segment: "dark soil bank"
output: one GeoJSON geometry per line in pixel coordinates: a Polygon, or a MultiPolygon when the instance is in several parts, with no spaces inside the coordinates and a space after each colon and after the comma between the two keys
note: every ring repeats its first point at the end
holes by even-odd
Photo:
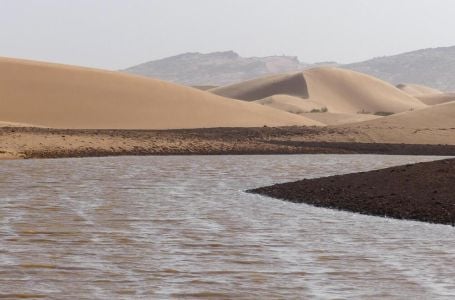
{"type": "Polygon", "coordinates": [[[204,155],[231,154],[379,154],[404,155],[436,155],[455,156],[455,145],[395,144],[354,142],[348,137],[355,133],[343,128],[313,127],[289,127],[271,128],[267,127],[253,128],[219,128],[168,130],[116,130],[24,128],[0,127],[0,159],[2,153],[21,158],[52,158],[106,156],[131,155],[204,155]]]}
{"type": "Polygon", "coordinates": [[[248,192],[260,194],[297,203],[305,203],[317,206],[332,208],[370,215],[391,217],[391,218],[415,220],[434,223],[449,224],[455,227],[455,159],[445,160],[408,165],[367,172],[334,176],[324,178],[304,180],[250,190],[248,192]]]}

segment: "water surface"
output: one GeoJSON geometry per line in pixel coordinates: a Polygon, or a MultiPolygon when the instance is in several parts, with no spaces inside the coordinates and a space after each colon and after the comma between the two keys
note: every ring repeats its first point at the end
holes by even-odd
{"type": "Polygon", "coordinates": [[[31,296],[59,299],[131,299],[203,298],[270,299],[282,298],[343,299],[453,299],[455,295],[455,232],[454,227],[373,217],[285,202],[257,195],[245,194],[244,190],[280,182],[352,172],[433,159],[429,157],[362,155],[289,155],[285,156],[218,156],[140,157],[7,161],[0,161],[0,298],[8,295],[31,296]]]}

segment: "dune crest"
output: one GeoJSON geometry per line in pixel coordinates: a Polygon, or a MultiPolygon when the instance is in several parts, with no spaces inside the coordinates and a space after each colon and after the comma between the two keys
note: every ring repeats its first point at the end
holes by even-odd
{"type": "Polygon", "coordinates": [[[412,96],[422,96],[427,95],[438,94],[442,93],[441,91],[424,85],[414,84],[397,84],[396,87],[406,93],[412,96]]]}
{"type": "Polygon", "coordinates": [[[392,85],[371,76],[353,71],[331,67],[321,67],[307,70],[301,73],[270,76],[210,90],[212,92],[224,96],[249,101],[272,96],[279,94],[284,94],[302,98],[302,101],[309,100],[322,105],[327,108],[329,112],[353,114],[358,113],[376,113],[380,112],[395,113],[427,107],[421,101],[405,93],[392,85]]]}
{"type": "Polygon", "coordinates": [[[108,71],[16,59],[0,58],[0,120],[7,122],[24,123],[56,128],[133,129],[161,129],[211,127],[238,127],[304,125],[322,125],[321,123],[299,116],[252,103],[223,98],[204,91],[143,77],[108,71]]]}
{"type": "Polygon", "coordinates": [[[308,90],[305,79],[302,73],[300,73],[274,75],[246,81],[226,86],[210,89],[209,91],[215,94],[230,98],[251,101],[258,100],[280,94],[304,98],[308,98],[308,90]]]}
{"type": "Polygon", "coordinates": [[[455,93],[439,93],[437,94],[430,94],[419,96],[417,98],[424,103],[428,105],[434,105],[455,101],[455,93]]]}

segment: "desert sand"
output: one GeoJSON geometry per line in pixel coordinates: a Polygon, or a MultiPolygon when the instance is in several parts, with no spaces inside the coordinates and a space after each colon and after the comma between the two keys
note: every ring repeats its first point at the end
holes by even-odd
{"type": "Polygon", "coordinates": [[[442,92],[438,90],[424,85],[414,84],[398,84],[396,87],[399,89],[412,96],[420,96],[436,94],[441,94],[442,92]]]}
{"type": "Polygon", "coordinates": [[[415,97],[417,98],[422,102],[428,105],[433,105],[445,103],[455,101],[455,93],[439,93],[435,94],[429,94],[415,97]]]}
{"type": "Polygon", "coordinates": [[[455,101],[455,93],[443,92],[433,88],[427,86],[415,84],[400,84],[396,87],[403,91],[416,98],[422,102],[427,105],[433,105],[445,103],[455,101]]]}
{"type": "Polygon", "coordinates": [[[311,100],[308,100],[293,96],[285,95],[275,95],[259,100],[255,100],[254,102],[277,109],[300,115],[305,117],[322,123],[326,125],[336,125],[353,123],[380,118],[380,116],[369,114],[357,113],[353,114],[324,112],[326,107],[318,103],[311,100]]]}
{"type": "Polygon", "coordinates": [[[406,112],[377,119],[343,126],[357,131],[367,135],[371,142],[398,143],[442,144],[455,144],[455,102],[448,103],[431,106],[424,109],[414,111],[406,112]]]}
{"type": "MultiPolygon", "coordinates": [[[[250,101],[231,99],[195,89],[148,78],[108,71],[4,58],[0,62],[0,158],[57,157],[144,154],[185,154],[320,153],[383,153],[384,149],[389,149],[387,153],[435,153],[433,148],[422,148],[422,144],[440,144],[455,145],[455,102],[428,106],[397,88],[367,75],[335,68],[317,68],[294,74],[282,75],[259,79],[215,90],[223,94],[250,101]],[[377,145],[388,143],[421,145],[409,151],[377,145]],[[392,116],[379,117],[372,112],[395,112],[392,116]],[[203,128],[186,131],[171,131],[180,128],[203,128]],[[236,127],[231,130],[213,127],[236,127]],[[289,125],[296,127],[271,128],[289,125]],[[167,129],[159,132],[153,129],[167,129]],[[257,127],[250,130],[244,127],[257,127]]],[[[417,97],[443,96],[448,94],[440,93],[417,97]]],[[[453,153],[445,150],[438,148],[437,153],[453,153]]]]}
{"type": "Polygon", "coordinates": [[[414,97],[404,92],[390,84],[373,77],[353,71],[331,67],[312,68],[299,73],[270,76],[209,90],[218,95],[249,101],[262,99],[279,94],[283,94],[301,98],[303,102],[309,100],[327,108],[329,112],[353,114],[360,113],[395,113],[425,108],[426,105],[414,97]]]}
{"type": "Polygon", "coordinates": [[[0,58],[0,121],[5,122],[34,124],[40,126],[56,128],[165,129],[176,128],[235,127],[301,125],[322,125],[317,122],[303,117],[256,104],[224,98],[199,90],[143,77],[108,71],[39,62],[5,58],[0,58]]]}
{"type": "Polygon", "coordinates": [[[312,113],[305,113],[299,114],[313,120],[320,122],[326,125],[337,125],[357,123],[369,120],[373,120],[383,117],[375,115],[369,114],[359,114],[337,113],[325,112],[327,113],[320,112],[312,113]]]}
{"type": "Polygon", "coordinates": [[[309,112],[316,110],[322,110],[325,108],[322,104],[315,102],[311,100],[304,99],[294,96],[279,94],[262,99],[253,101],[253,102],[281,110],[296,114],[299,114],[309,112]]]}

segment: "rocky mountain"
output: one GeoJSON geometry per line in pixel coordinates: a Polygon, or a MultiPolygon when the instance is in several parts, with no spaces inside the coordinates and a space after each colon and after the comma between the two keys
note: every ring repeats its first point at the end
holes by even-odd
{"type": "Polygon", "coordinates": [[[215,86],[226,85],[272,74],[298,71],[317,66],[337,66],[357,71],[371,75],[394,84],[407,83],[421,84],[444,91],[455,91],[455,46],[451,47],[431,48],[390,56],[380,57],[361,62],[342,65],[332,62],[327,62],[312,64],[300,62],[297,57],[287,56],[253,57],[245,58],[232,51],[216,52],[207,54],[195,53],[187,53],[141,64],[122,71],[130,73],[157,78],[186,85],[201,86],[215,86]]]}
{"type": "Polygon", "coordinates": [[[380,57],[361,62],[345,65],[342,67],[369,74],[394,84],[409,83],[421,84],[444,91],[455,91],[455,46],[451,47],[445,47],[424,49],[391,56],[380,57]]]}
{"type": "Polygon", "coordinates": [[[187,85],[197,85],[212,86],[225,85],[254,78],[274,73],[282,73],[301,70],[309,65],[299,61],[297,57],[287,56],[253,57],[245,58],[232,51],[225,52],[216,52],[207,54],[195,53],[187,53],[141,64],[124,70],[123,71],[134,74],[158,78],[169,81],[187,85]]]}

